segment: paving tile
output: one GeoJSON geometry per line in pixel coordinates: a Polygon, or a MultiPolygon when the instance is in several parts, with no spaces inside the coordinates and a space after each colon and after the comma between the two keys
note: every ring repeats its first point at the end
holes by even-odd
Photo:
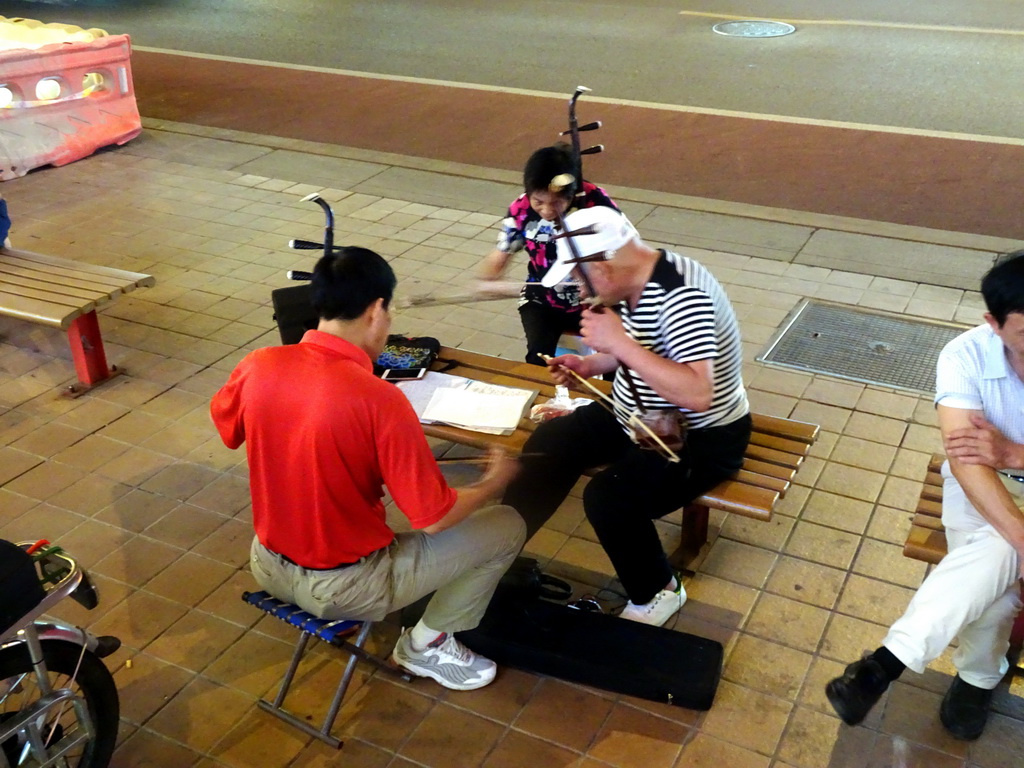
{"type": "Polygon", "coordinates": [[[810,653],[816,651],[829,617],[829,612],[822,608],[781,596],[769,594],[762,594],[744,628],[746,632],[810,653]]]}
{"type": "Polygon", "coordinates": [[[675,765],[682,743],[690,733],[686,727],[672,721],[654,718],[639,710],[619,704],[613,708],[588,751],[589,756],[623,768],[671,768],[675,765]]]}
{"type": "Polygon", "coordinates": [[[887,631],[887,626],[840,614],[833,614],[822,641],[820,653],[823,657],[839,661],[845,665],[861,657],[864,652],[878,649],[887,631]]]}
{"type": "Polygon", "coordinates": [[[191,549],[204,540],[230,519],[220,514],[195,507],[190,504],[178,504],[166,497],[153,495],[162,500],[162,508],[172,507],[144,529],[146,536],[181,549],[191,549]]]}
{"type": "Polygon", "coordinates": [[[927,564],[903,556],[902,544],[890,544],[865,538],[852,567],[854,572],[880,580],[915,589],[921,584],[926,573],[927,564]]]}
{"type": "Polygon", "coordinates": [[[719,538],[712,546],[702,566],[704,573],[747,586],[759,588],[763,585],[777,557],[776,553],[725,539],[719,538]]]}
{"type": "Polygon", "coordinates": [[[178,557],[146,584],[147,590],[190,607],[194,606],[235,573],[237,569],[218,561],[188,552],[178,557]]]}
{"type": "Polygon", "coordinates": [[[470,768],[481,764],[498,742],[505,730],[503,726],[474,714],[439,702],[419,724],[399,751],[400,754],[414,761],[430,765],[444,764],[453,768],[470,768]]]}
{"type": "Polygon", "coordinates": [[[847,569],[854,558],[859,542],[859,536],[810,522],[798,521],[783,553],[837,568],[847,569]]]}
{"type": "Polygon", "coordinates": [[[851,436],[887,445],[899,446],[909,425],[904,421],[868,413],[854,412],[845,427],[844,433],[851,436]]]}
{"type": "Polygon", "coordinates": [[[613,707],[613,701],[580,687],[573,686],[551,679],[544,679],[514,724],[516,729],[577,751],[584,751],[588,749],[597,733],[608,717],[613,707]],[[573,712],[572,718],[552,717],[552,713],[573,712]]]}
{"type": "Polygon", "coordinates": [[[776,697],[754,691],[724,680],[720,685],[713,708],[708,712],[701,730],[706,734],[764,755],[773,754],[780,740],[792,709],[792,704],[776,697]]]}
{"type": "Polygon", "coordinates": [[[119,695],[121,716],[131,722],[138,724],[145,723],[191,680],[195,676],[190,672],[146,653],[132,655],[130,666],[124,665],[114,675],[119,695]]]}
{"type": "Polygon", "coordinates": [[[862,533],[868,525],[874,506],[871,502],[819,490],[815,490],[810,495],[802,516],[802,520],[821,524],[858,534],[862,533]]]}
{"type": "Polygon", "coordinates": [[[243,635],[223,653],[220,657],[204,670],[204,675],[214,681],[231,686],[255,696],[261,696],[281,681],[293,651],[292,645],[252,632],[243,635]]]}
{"type": "Polygon", "coordinates": [[[831,610],[838,598],[846,579],[846,571],[797,558],[785,556],[780,558],[765,587],[766,591],[831,610]]]}
{"type": "Polygon", "coordinates": [[[500,665],[497,678],[489,685],[477,690],[461,692],[453,691],[441,691],[441,700],[455,707],[468,710],[479,715],[505,723],[511,723],[529,701],[540,682],[540,678],[535,674],[500,665]]]}
{"type": "Polygon", "coordinates": [[[519,768],[523,766],[565,766],[576,765],[581,756],[564,748],[516,731],[511,731],[503,736],[482,764],[483,768],[519,768]]]}
{"type": "Polygon", "coordinates": [[[766,522],[734,514],[727,517],[720,534],[722,537],[752,545],[758,547],[777,551],[782,549],[791,532],[795,521],[791,518],[780,515],[776,516],[770,521],[766,522]]]}
{"type": "Polygon", "coordinates": [[[45,501],[68,487],[81,480],[86,474],[83,470],[50,460],[33,467],[6,483],[5,487],[10,491],[39,500],[45,501]]]}
{"type": "Polygon", "coordinates": [[[111,768],[172,768],[189,768],[202,758],[199,752],[145,730],[140,730],[127,739],[115,754],[111,763],[111,768]]]}
{"type": "MultiPolygon", "coordinates": [[[[342,750],[337,750],[317,740],[311,741],[309,745],[302,750],[292,763],[290,768],[384,768],[398,764],[391,761],[395,758],[392,752],[384,750],[359,739],[346,738],[342,750]]],[[[404,757],[396,759],[404,762],[404,757]]]]}
{"type": "Polygon", "coordinates": [[[902,547],[910,530],[913,517],[913,513],[908,510],[895,509],[879,506],[873,514],[866,535],[892,544],[898,544],[902,547]]]}
{"type": "Polygon", "coordinates": [[[0,536],[11,541],[34,541],[43,538],[62,543],[67,540],[68,534],[82,524],[85,520],[84,516],[42,503],[34,503],[32,512],[17,517],[0,526],[0,536]]]}
{"type": "Polygon", "coordinates": [[[11,447],[46,459],[57,454],[85,438],[88,433],[79,428],[61,423],[53,422],[43,425],[11,443],[11,447]]]}
{"type": "Polygon", "coordinates": [[[903,614],[915,590],[854,574],[849,577],[836,608],[839,612],[888,626],[903,614]]]}
{"type": "Polygon", "coordinates": [[[779,746],[778,757],[792,765],[804,768],[859,768],[863,763],[864,754],[872,748],[877,734],[863,728],[847,728],[839,719],[814,710],[797,707],[779,746]]]}
{"type": "Polygon", "coordinates": [[[186,609],[181,605],[142,591],[136,591],[125,598],[95,623],[92,628],[95,633],[113,635],[121,640],[124,647],[131,649],[142,649],[163,632],[183,615],[186,609]]]}
{"type": "Polygon", "coordinates": [[[677,768],[722,768],[726,765],[730,768],[768,768],[771,760],[767,757],[702,733],[698,733],[684,745],[677,763],[677,768]]]}
{"type": "Polygon", "coordinates": [[[762,638],[744,634],[738,638],[727,659],[723,673],[724,678],[739,685],[790,701],[795,700],[812,661],[812,655],[762,638]]]}
{"type": "Polygon", "coordinates": [[[842,464],[830,463],[823,470],[817,482],[817,487],[822,490],[870,502],[876,501],[886,479],[884,474],[842,464]]]}
{"type": "MultiPolygon", "coordinates": [[[[931,748],[911,742],[902,737],[879,734],[874,748],[869,757],[865,768],[887,768],[894,765],[906,766],[906,768],[961,768],[964,764],[961,757],[947,754],[931,748]]],[[[979,767],[988,763],[971,763],[979,767]]],[[[1008,766],[1012,764],[1007,762],[1003,764],[1008,766]]]]}
{"type": "Polygon", "coordinates": [[[892,687],[881,723],[881,728],[885,732],[940,751],[963,758],[967,755],[968,743],[956,740],[949,734],[939,720],[938,711],[942,695],[908,685],[897,681],[892,687]]]}
{"type": "Polygon", "coordinates": [[[896,447],[881,444],[843,434],[839,439],[834,449],[830,455],[831,460],[856,467],[877,472],[888,472],[897,451],[896,447]]]}
{"type": "Polygon", "coordinates": [[[267,713],[254,709],[248,711],[237,724],[216,743],[210,752],[216,759],[236,768],[250,768],[255,765],[267,768],[285,768],[312,738],[267,713]]]}
{"type": "Polygon", "coordinates": [[[91,568],[97,572],[129,584],[143,585],[184,554],[181,550],[142,536],[136,536],[110,553],[91,568]]]}

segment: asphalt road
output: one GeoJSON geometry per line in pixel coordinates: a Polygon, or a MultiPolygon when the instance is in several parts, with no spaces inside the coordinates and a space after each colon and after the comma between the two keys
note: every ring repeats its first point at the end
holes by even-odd
{"type": "Polygon", "coordinates": [[[462,0],[70,0],[61,3],[7,1],[3,14],[71,23],[132,35],[134,45],[285,63],[563,93],[583,82],[603,97],[735,111],[1024,139],[1024,124],[1018,113],[1024,82],[1024,6],[1014,0],[979,0],[968,5],[948,0],[925,3],[895,3],[891,0],[730,2],[721,0],[666,2],[662,0],[497,3],[462,0]],[[774,39],[729,39],[710,31],[717,19],[691,14],[712,13],[751,17],[858,22],[854,23],[799,23],[796,34],[774,39]]]}

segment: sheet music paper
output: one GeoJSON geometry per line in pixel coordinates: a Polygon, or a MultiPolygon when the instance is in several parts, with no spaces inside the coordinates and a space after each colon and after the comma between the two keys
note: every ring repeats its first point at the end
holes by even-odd
{"type": "Polygon", "coordinates": [[[423,415],[423,419],[436,422],[442,422],[469,429],[504,430],[514,430],[518,424],[526,405],[532,397],[532,392],[521,390],[522,394],[516,395],[477,392],[468,387],[463,389],[447,388],[436,389],[423,415]]]}
{"type": "Polygon", "coordinates": [[[421,423],[444,423],[487,434],[506,435],[514,432],[525,410],[539,394],[534,390],[508,387],[437,372],[428,372],[423,379],[398,383],[397,385],[410,401],[421,423]]]}
{"type": "Polygon", "coordinates": [[[425,422],[424,413],[435,391],[440,388],[464,389],[471,381],[466,378],[432,371],[428,371],[422,379],[400,382],[396,384],[409,400],[421,422],[425,422]]]}

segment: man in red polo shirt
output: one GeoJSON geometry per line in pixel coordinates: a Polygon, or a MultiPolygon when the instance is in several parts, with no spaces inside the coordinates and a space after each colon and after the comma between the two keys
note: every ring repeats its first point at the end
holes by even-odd
{"type": "Polygon", "coordinates": [[[320,617],[376,620],[435,591],[420,623],[403,632],[393,652],[394,661],[416,675],[431,677],[449,689],[467,690],[487,685],[495,676],[495,663],[468,650],[451,633],[476,627],[498,582],[523,545],[525,524],[513,508],[491,504],[515,475],[519,463],[496,451],[479,483],[452,490],[438,468],[410,403],[396,387],[373,376],[372,364],[384,347],[391,324],[389,307],[396,281],[388,262],[372,251],[349,246],[319,260],[312,275],[312,303],[321,318],[317,330],[308,331],[297,345],[257,349],[244,358],[212,400],[211,415],[227,447],[247,446],[255,535],[251,550],[252,576],[267,591],[320,617]],[[386,523],[383,499],[385,485],[414,531],[396,534],[386,523]]]}

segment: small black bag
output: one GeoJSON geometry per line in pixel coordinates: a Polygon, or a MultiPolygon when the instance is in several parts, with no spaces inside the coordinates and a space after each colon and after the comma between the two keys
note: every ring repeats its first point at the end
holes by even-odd
{"type": "Polygon", "coordinates": [[[35,565],[30,555],[17,545],[5,540],[0,540],[0,632],[6,631],[37,606],[45,598],[46,593],[40,582],[35,565]]]}
{"type": "Polygon", "coordinates": [[[388,337],[385,347],[374,366],[374,373],[379,376],[386,370],[402,370],[422,368],[429,368],[436,359],[440,351],[441,345],[438,339],[431,337],[408,337],[398,334],[393,334],[388,337]]]}
{"type": "Polygon", "coordinates": [[[543,599],[565,603],[571,596],[572,588],[570,584],[556,577],[544,573],[536,559],[519,555],[500,580],[496,591],[520,600],[536,600],[543,599]]]}

